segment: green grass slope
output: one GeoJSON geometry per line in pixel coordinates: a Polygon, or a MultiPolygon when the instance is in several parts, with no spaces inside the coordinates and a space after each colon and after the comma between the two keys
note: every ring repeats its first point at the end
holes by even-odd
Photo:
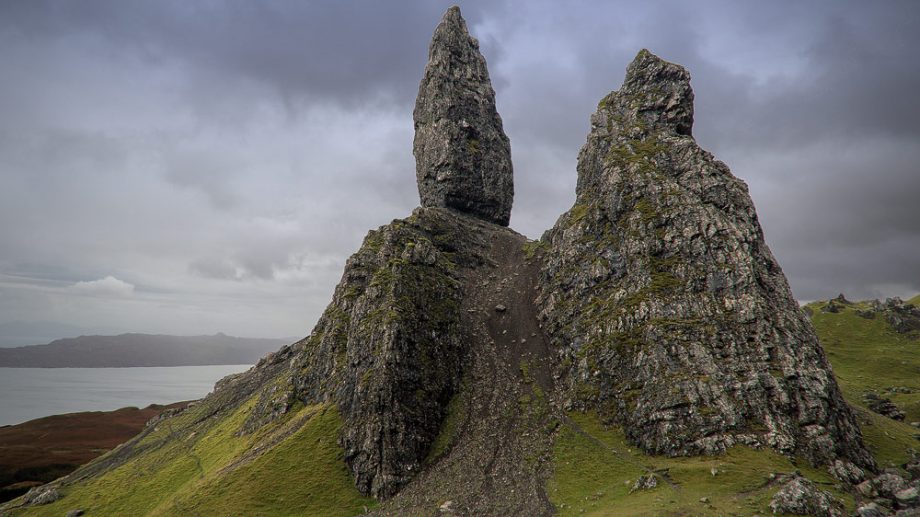
{"type": "MultiPolygon", "coordinates": [[[[874,319],[867,319],[856,315],[856,310],[867,310],[871,305],[866,301],[843,307],[839,313],[821,312],[827,302],[815,302],[807,306],[812,312],[812,320],[824,349],[832,365],[835,375],[848,402],[856,409],[863,434],[881,466],[898,465],[905,462],[911,449],[920,449],[920,442],[915,437],[920,431],[907,423],[920,421],[920,340],[895,332],[881,314],[874,319]],[[889,398],[906,414],[905,422],[898,422],[868,411],[862,396],[868,390],[874,390],[884,397],[889,398]],[[908,388],[912,393],[891,392],[894,387],[908,388]]],[[[910,302],[920,303],[920,295],[910,302]]]]}
{"type": "Polygon", "coordinates": [[[204,436],[173,436],[171,440],[157,441],[172,432],[171,427],[186,429],[185,423],[165,421],[143,441],[163,444],[100,476],[60,490],[64,498],[53,504],[20,510],[13,515],[37,515],[60,516],[73,509],[82,509],[89,515],[144,515],[159,516],[182,515],[219,516],[234,515],[320,515],[324,516],[355,515],[376,504],[372,499],[362,497],[355,488],[345,466],[338,438],[341,422],[338,412],[332,406],[311,406],[292,411],[285,420],[254,435],[235,436],[255,402],[249,401],[232,414],[209,428],[204,436]]]}
{"type": "Polygon", "coordinates": [[[790,474],[798,470],[821,487],[839,497],[852,509],[854,503],[852,498],[836,489],[833,480],[827,472],[809,467],[806,461],[796,462],[770,450],[759,450],[738,446],[719,456],[685,457],[672,458],[646,455],[627,442],[622,431],[617,428],[605,429],[595,413],[572,413],[563,424],[554,446],[554,474],[548,488],[548,495],[561,515],[634,516],[681,515],[746,515],[771,513],[768,503],[779,487],[769,474],[790,474]],[[659,472],[659,483],[656,488],[629,493],[637,477],[649,472],[659,472]]]}
{"type": "MultiPolygon", "coordinates": [[[[358,515],[377,506],[374,500],[359,495],[346,469],[338,439],[342,422],[334,406],[297,407],[280,420],[251,435],[236,435],[255,404],[255,398],[240,405],[234,412],[208,420],[209,407],[195,407],[160,423],[135,446],[150,448],[115,469],[61,489],[64,498],[56,503],[14,511],[14,515],[61,515],[78,507],[91,515],[274,515],[358,515]]],[[[552,452],[552,474],[546,493],[561,515],[743,515],[770,514],[768,503],[779,487],[772,474],[787,474],[798,471],[854,509],[853,497],[843,492],[826,471],[766,449],[758,450],[737,446],[720,456],[679,458],[646,455],[627,442],[621,429],[604,427],[595,413],[571,413],[560,420],[552,452]],[[651,472],[658,473],[658,487],[629,493],[638,477],[651,472]]],[[[872,320],[857,316],[855,311],[870,308],[868,303],[852,304],[833,314],[820,311],[825,301],[808,305],[816,329],[847,400],[854,406],[866,443],[882,467],[903,465],[920,446],[920,430],[869,411],[861,397],[869,389],[892,399],[907,415],[907,422],[920,421],[920,340],[894,332],[881,314],[872,320]],[[907,388],[892,393],[891,387],[907,388]]],[[[444,446],[440,439],[429,459],[435,462],[444,446]]],[[[449,418],[441,435],[451,437],[453,426],[449,418]]]]}

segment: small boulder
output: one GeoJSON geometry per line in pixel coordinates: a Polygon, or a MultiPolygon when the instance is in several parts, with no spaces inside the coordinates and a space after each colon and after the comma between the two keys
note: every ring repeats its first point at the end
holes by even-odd
{"type": "Polygon", "coordinates": [[[905,465],[905,470],[908,472],[912,479],[920,480],[920,459],[915,459],[905,465]]]}
{"type": "Polygon", "coordinates": [[[870,410],[877,413],[894,420],[903,421],[906,415],[889,399],[880,397],[876,392],[868,391],[864,393],[863,398],[870,410]]]}
{"type": "Polygon", "coordinates": [[[883,517],[890,514],[885,509],[874,502],[870,502],[857,507],[856,514],[860,517],[883,517]]]}
{"type": "Polygon", "coordinates": [[[70,511],[64,516],[67,517],[79,517],[84,515],[84,510],[82,509],[75,509],[70,511]]]}
{"type": "Polygon", "coordinates": [[[920,490],[916,487],[909,487],[894,493],[894,498],[900,508],[912,508],[920,506],[920,490]]]}
{"type": "Polygon", "coordinates": [[[851,305],[852,303],[851,301],[847,300],[844,294],[840,293],[833,301],[843,304],[847,305],[851,305]]]}
{"type": "Polygon", "coordinates": [[[874,502],[870,502],[865,504],[858,507],[856,513],[860,517],[883,517],[890,514],[880,506],[874,502]]]}
{"type": "Polygon", "coordinates": [[[850,462],[838,459],[829,467],[829,471],[835,478],[848,484],[858,484],[866,478],[866,474],[864,470],[850,462]]]}
{"type": "Polygon", "coordinates": [[[856,489],[863,497],[868,498],[872,498],[877,497],[878,493],[875,488],[873,483],[870,479],[856,485],[856,489]]]}
{"type": "Polygon", "coordinates": [[[770,506],[774,513],[784,513],[798,515],[810,515],[820,517],[843,517],[845,513],[843,504],[829,493],[819,490],[811,481],[799,476],[794,476],[775,494],[771,501],[770,506]]]}
{"type": "Polygon", "coordinates": [[[907,482],[899,475],[892,472],[885,472],[873,478],[872,483],[875,490],[880,496],[888,499],[893,498],[895,493],[907,488],[907,482]]]}
{"type": "Polygon", "coordinates": [[[839,313],[841,308],[833,299],[821,308],[821,312],[830,313],[839,313]]]}
{"type": "Polygon", "coordinates": [[[647,474],[639,477],[634,484],[629,493],[633,493],[637,491],[644,490],[649,490],[654,488],[658,486],[658,480],[656,474],[647,474]]]}
{"type": "Polygon", "coordinates": [[[55,487],[39,486],[31,489],[24,495],[24,501],[26,505],[41,505],[53,503],[61,498],[61,495],[55,487]]]}
{"type": "Polygon", "coordinates": [[[497,304],[494,308],[495,311],[499,313],[504,313],[507,309],[507,307],[505,305],[501,304],[497,304]]]}
{"type": "Polygon", "coordinates": [[[860,317],[865,319],[869,319],[871,320],[876,318],[876,312],[872,310],[860,310],[855,310],[855,314],[860,317]]]}

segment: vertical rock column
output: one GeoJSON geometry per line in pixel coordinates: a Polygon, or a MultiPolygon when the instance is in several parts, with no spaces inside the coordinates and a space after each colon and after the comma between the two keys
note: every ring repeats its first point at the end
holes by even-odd
{"type": "Polygon", "coordinates": [[[458,7],[454,6],[447,11],[435,31],[429,49],[429,58],[420,87],[414,111],[415,136],[413,150],[416,160],[417,180],[422,206],[451,208],[503,226],[508,226],[513,198],[513,179],[509,140],[503,131],[501,119],[496,110],[495,99],[485,60],[480,52],[477,40],[470,36],[458,7]]]}

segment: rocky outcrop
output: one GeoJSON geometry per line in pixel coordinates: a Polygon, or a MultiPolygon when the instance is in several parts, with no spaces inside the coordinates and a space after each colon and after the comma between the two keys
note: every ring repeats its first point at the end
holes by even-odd
{"type": "Polygon", "coordinates": [[[466,269],[482,265],[483,235],[469,219],[446,210],[417,208],[413,215],[370,232],[359,251],[350,258],[331,302],[309,337],[268,360],[285,366],[285,372],[265,390],[245,426],[253,431],[285,414],[298,400],[307,404],[334,401],[344,420],[342,439],[346,461],[361,492],[380,497],[390,496],[418,471],[440,427],[447,406],[461,378],[466,350],[461,338],[460,305],[463,295],[459,276],[466,269]]]}
{"type": "MultiPolygon", "coordinates": [[[[920,515],[920,477],[910,468],[912,464],[907,464],[905,470],[911,478],[905,478],[899,470],[890,468],[873,478],[865,481],[856,486],[856,493],[865,500],[872,500],[875,504],[871,510],[877,511],[879,515],[891,515],[890,509],[898,510],[897,515],[920,515]]],[[[860,515],[874,515],[869,511],[859,511],[860,515]]]]}
{"type": "Polygon", "coordinates": [[[62,498],[56,487],[45,485],[30,489],[23,498],[26,505],[43,505],[52,503],[62,498]]]}
{"type": "Polygon", "coordinates": [[[713,454],[739,443],[806,455],[815,464],[836,465],[832,470],[840,475],[860,477],[863,468],[874,469],[874,461],[863,445],[853,414],[843,399],[811,325],[793,297],[783,273],[767,247],[745,184],[731,174],[727,166],[699,147],[692,137],[693,97],[687,70],[642,50],[629,66],[622,88],[602,98],[591,120],[591,131],[578,159],[577,203],[543,237],[546,261],[539,303],[544,324],[560,354],[560,374],[565,380],[567,406],[598,409],[608,422],[623,425],[629,439],[650,452],[671,455],[713,454]]]}
{"type": "Polygon", "coordinates": [[[902,421],[905,419],[905,413],[900,410],[889,398],[880,397],[875,391],[868,391],[863,394],[863,399],[867,407],[874,412],[895,420],[902,421]]]}
{"type": "MultiPolygon", "coordinates": [[[[875,319],[879,316],[883,317],[895,332],[915,338],[920,337],[920,308],[910,303],[905,302],[897,297],[887,299],[883,302],[876,299],[871,301],[867,307],[854,309],[855,315],[865,319],[875,319]]],[[[848,305],[855,305],[841,296],[829,301],[821,307],[821,312],[834,313],[839,313],[848,305]]]]}
{"type": "Polygon", "coordinates": [[[420,86],[414,111],[415,135],[413,150],[416,160],[418,189],[423,207],[445,207],[468,213],[497,224],[508,226],[513,197],[513,183],[509,141],[503,131],[501,119],[496,111],[495,98],[485,60],[480,52],[477,40],[469,35],[458,7],[450,7],[434,32],[429,51],[429,59],[420,86]]]}
{"type": "Polygon", "coordinates": [[[770,506],[774,513],[815,516],[820,517],[842,517],[846,515],[843,504],[828,493],[819,489],[809,480],[799,476],[793,476],[774,496],[771,500],[770,506]]]}
{"type": "Polygon", "coordinates": [[[879,312],[883,313],[888,322],[896,332],[904,334],[917,333],[920,329],[920,309],[911,304],[903,302],[899,297],[887,299],[884,303],[876,302],[873,307],[879,312]]]}

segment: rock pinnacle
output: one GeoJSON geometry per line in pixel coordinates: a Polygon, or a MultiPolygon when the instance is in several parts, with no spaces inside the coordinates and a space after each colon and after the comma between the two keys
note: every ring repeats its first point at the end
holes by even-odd
{"type": "Polygon", "coordinates": [[[664,60],[643,48],[628,66],[624,83],[618,93],[620,99],[627,101],[624,105],[627,117],[633,116],[638,118],[653,129],[669,130],[681,135],[691,135],[693,120],[693,108],[694,96],[690,83],[690,74],[684,67],[664,60]]]}
{"type": "Polygon", "coordinates": [[[429,57],[419,89],[414,112],[415,136],[413,150],[416,160],[417,180],[422,206],[451,208],[503,226],[508,226],[513,198],[513,180],[509,140],[503,131],[501,119],[496,110],[494,92],[489,77],[486,62],[479,50],[478,41],[469,35],[466,24],[457,6],[448,9],[434,32],[429,50],[429,57]]]}

